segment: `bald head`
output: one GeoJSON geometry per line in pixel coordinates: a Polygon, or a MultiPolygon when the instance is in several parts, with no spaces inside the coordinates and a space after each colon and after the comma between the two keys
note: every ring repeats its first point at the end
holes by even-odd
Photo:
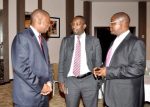
{"type": "Polygon", "coordinates": [[[44,10],[38,9],[37,9],[33,11],[31,15],[31,26],[32,26],[40,33],[46,33],[48,29],[50,26],[50,18],[49,13],[44,10]]]}
{"type": "Polygon", "coordinates": [[[111,33],[118,36],[127,31],[128,29],[129,31],[130,17],[128,16],[129,15],[124,12],[119,12],[117,13],[116,13],[111,17],[110,28],[111,33]]]}
{"type": "Polygon", "coordinates": [[[34,24],[36,20],[37,21],[40,20],[38,21],[42,20],[43,17],[49,17],[49,13],[44,10],[38,9],[37,9],[33,11],[31,15],[31,24],[34,24]]]}
{"type": "Polygon", "coordinates": [[[112,20],[124,21],[128,26],[130,23],[130,18],[127,13],[123,12],[119,12],[117,13],[112,16],[112,20]]]}

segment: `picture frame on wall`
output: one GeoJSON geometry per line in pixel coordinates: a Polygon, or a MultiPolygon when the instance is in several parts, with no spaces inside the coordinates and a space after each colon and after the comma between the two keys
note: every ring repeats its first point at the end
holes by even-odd
{"type": "MultiPolygon", "coordinates": [[[[50,26],[46,34],[44,34],[46,38],[60,38],[60,18],[56,17],[50,17],[50,26]]],[[[31,14],[32,13],[27,12],[26,14],[25,12],[25,22],[24,23],[25,29],[28,28],[29,28],[30,24],[31,19],[30,21],[31,16],[30,18],[31,14]]]]}
{"type": "Polygon", "coordinates": [[[50,38],[60,38],[60,18],[56,17],[50,17],[50,22],[51,26],[49,28],[48,33],[47,33],[50,38]]]}

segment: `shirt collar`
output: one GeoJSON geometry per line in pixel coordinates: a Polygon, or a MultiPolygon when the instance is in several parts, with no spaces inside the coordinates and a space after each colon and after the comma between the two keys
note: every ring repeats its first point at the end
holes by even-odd
{"type": "Polygon", "coordinates": [[[34,27],[30,25],[30,27],[34,33],[37,38],[40,34],[41,35],[34,27]]]}
{"type": "Polygon", "coordinates": [[[128,29],[127,31],[116,37],[118,38],[115,39],[118,39],[122,40],[127,36],[130,31],[128,29]]]}
{"type": "MultiPolygon", "coordinates": [[[[84,31],[80,36],[80,39],[84,39],[86,35],[84,31]]],[[[75,35],[75,37],[76,39],[78,35],[75,35]]]]}

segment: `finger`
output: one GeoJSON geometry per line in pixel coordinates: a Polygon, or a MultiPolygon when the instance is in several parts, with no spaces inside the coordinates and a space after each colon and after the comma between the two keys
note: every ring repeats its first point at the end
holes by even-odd
{"type": "Polygon", "coordinates": [[[96,71],[93,71],[94,77],[97,78],[96,71]]]}
{"type": "Polygon", "coordinates": [[[97,78],[97,76],[98,75],[94,74],[94,77],[97,78]]]}
{"type": "Polygon", "coordinates": [[[96,66],[93,70],[96,71],[94,70],[98,68],[96,66]]]}
{"type": "Polygon", "coordinates": [[[45,95],[45,93],[41,92],[41,95],[45,95]]]}

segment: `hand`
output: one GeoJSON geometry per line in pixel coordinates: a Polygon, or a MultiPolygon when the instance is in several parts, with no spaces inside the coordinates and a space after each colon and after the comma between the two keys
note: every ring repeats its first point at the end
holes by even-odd
{"type": "Polygon", "coordinates": [[[64,93],[65,86],[64,83],[59,83],[59,90],[64,93]]]}
{"type": "Polygon", "coordinates": [[[52,90],[52,82],[48,81],[47,84],[50,88],[50,92],[52,92],[53,88],[52,90]]]}
{"type": "Polygon", "coordinates": [[[99,67],[95,67],[92,72],[93,73],[95,78],[97,78],[98,74],[99,76],[100,68],[99,67]]]}
{"type": "Polygon", "coordinates": [[[106,67],[100,67],[102,68],[96,67],[93,69],[93,73],[96,78],[99,76],[104,77],[106,76],[106,67]]]}
{"type": "Polygon", "coordinates": [[[51,91],[52,93],[52,84],[50,87],[48,84],[44,84],[43,89],[42,87],[41,93],[42,95],[46,95],[50,94],[51,91]]]}
{"type": "Polygon", "coordinates": [[[103,68],[100,68],[98,76],[105,77],[106,75],[106,67],[101,67],[103,68]]]}

